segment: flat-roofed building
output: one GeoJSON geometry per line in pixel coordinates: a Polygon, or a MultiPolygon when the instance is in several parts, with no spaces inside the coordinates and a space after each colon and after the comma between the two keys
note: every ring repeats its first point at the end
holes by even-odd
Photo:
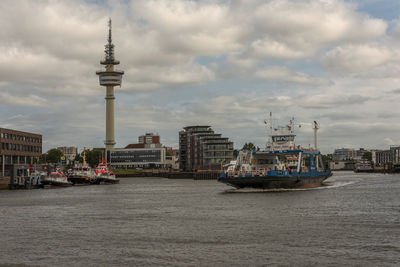
{"type": "Polygon", "coordinates": [[[184,130],[179,132],[179,168],[184,171],[201,170],[213,170],[220,169],[222,164],[229,163],[233,158],[233,143],[228,138],[224,137],[220,134],[215,133],[210,126],[203,125],[205,126],[192,126],[184,127],[184,130]]]}
{"type": "Polygon", "coordinates": [[[110,154],[108,159],[109,165],[113,168],[121,169],[144,168],[172,168],[171,164],[166,161],[166,148],[161,147],[157,148],[133,148],[129,149],[125,148],[118,148],[110,150],[110,154]]]}
{"type": "Polygon", "coordinates": [[[355,149],[347,148],[342,148],[340,149],[335,149],[335,150],[332,156],[334,161],[352,160],[356,158],[357,156],[357,152],[355,149]]]}
{"type": "Polygon", "coordinates": [[[159,148],[162,146],[160,142],[160,137],[157,133],[156,135],[152,133],[147,133],[144,135],[142,135],[138,137],[138,143],[134,144],[130,144],[125,147],[126,148],[159,148]]]}
{"type": "Polygon", "coordinates": [[[392,163],[392,154],[391,150],[383,150],[381,151],[376,151],[375,154],[376,159],[375,164],[375,166],[380,167],[384,167],[382,166],[388,165],[392,163]]]}
{"type": "Polygon", "coordinates": [[[10,129],[0,128],[0,159],[1,173],[3,177],[9,174],[10,164],[30,164],[34,163],[34,158],[38,159],[42,153],[42,135],[38,134],[14,130],[10,129]]]}

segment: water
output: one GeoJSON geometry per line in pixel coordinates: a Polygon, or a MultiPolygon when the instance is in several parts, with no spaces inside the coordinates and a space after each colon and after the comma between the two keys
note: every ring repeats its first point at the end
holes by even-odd
{"type": "Polygon", "coordinates": [[[212,181],[174,180],[154,178],[143,178],[122,179],[120,185],[104,185],[44,190],[16,191],[0,191],[0,265],[71,266],[137,266],[246,266],[250,265],[289,266],[398,266],[400,262],[400,175],[358,174],[341,172],[328,179],[326,186],[316,189],[286,190],[233,190],[228,186],[212,181]]]}

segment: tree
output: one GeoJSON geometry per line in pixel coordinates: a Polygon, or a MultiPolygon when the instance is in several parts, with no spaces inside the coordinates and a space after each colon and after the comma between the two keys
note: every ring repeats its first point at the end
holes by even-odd
{"type": "Polygon", "coordinates": [[[362,159],[368,160],[371,161],[372,159],[372,153],[370,152],[365,152],[362,157],[362,159]]]}
{"type": "MultiPolygon", "coordinates": [[[[86,161],[91,167],[95,167],[99,163],[99,159],[103,158],[102,157],[102,153],[101,151],[89,150],[85,150],[86,156],[85,154],[86,160],[86,161]]],[[[83,154],[82,155],[83,157],[83,154]]]]}
{"type": "Polygon", "coordinates": [[[239,150],[235,149],[233,151],[233,157],[236,159],[239,153],[239,150]]]}
{"type": "Polygon", "coordinates": [[[243,150],[255,151],[256,149],[255,145],[253,143],[249,142],[250,143],[245,143],[245,144],[242,149],[243,150]]]}
{"type": "Polygon", "coordinates": [[[49,150],[45,156],[47,164],[48,163],[59,163],[61,160],[62,155],[63,157],[63,153],[59,150],[54,148],[54,149],[49,150]]]}
{"type": "Polygon", "coordinates": [[[324,166],[325,168],[329,168],[330,164],[331,158],[329,155],[322,155],[322,159],[325,166],[324,166]]]}
{"type": "Polygon", "coordinates": [[[81,155],[77,154],[74,159],[74,161],[76,161],[80,163],[84,162],[83,161],[83,159],[81,155]]]}

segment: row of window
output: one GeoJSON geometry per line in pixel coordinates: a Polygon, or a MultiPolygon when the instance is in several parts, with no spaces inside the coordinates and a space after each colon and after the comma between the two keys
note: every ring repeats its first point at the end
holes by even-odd
{"type": "Polygon", "coordinates": [[[40,153],[42,152],[42,148],[39,146],[35,146],[18,144],[6,143],[2,143],[1,146],[2,146],[2,150],[18,151],[29,152],[35,152],[40,153]]]}
{"type": "Polygon", "coordinates": [[[211,150],[223,150],[227,149],[228,150],[233,148],[231,144],[223,144],[219,145],[208,145],[207,144],[206,149],[211,150]]]}
{"type": "Polygon", "coordinates": [[[220,156],[231,156],[232,158],[233,152],[231,151],[218,151],[214,152],[214,151],[212,152],[205,152],[204,155],[205,157],[220,156]]]}
{"type": "Polygon", "coordinates": [[[37,138],[26,136],[16,134],[4,133],[0,133],[0,138],[4,139],[15,140],[29,142],[37,143],[41,143],[43,141],[39,138],[37,138]]]}
{"type": "Polygon", "coordinates": [[[138,164],[138,163],[155,162],[161,162],[161,160],[159,159],[145,159],[147,158],[141,159],[134,159],[136,160],[129,159],[117,158],[113,158],[109,161],[112,163],[129,163],[133,164],[134,163],[138,164]]]}

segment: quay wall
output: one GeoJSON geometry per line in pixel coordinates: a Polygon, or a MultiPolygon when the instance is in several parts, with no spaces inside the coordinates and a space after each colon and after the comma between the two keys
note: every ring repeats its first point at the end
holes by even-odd
{"type": "Polygon", "coordinates": [[[217,171],[208,171],[206,172],[139,172],[135,173],[117,174],[116,175],[117,178],[142,177],[161,177],[171,179],[183,179],[204,180],[215,180],[219,178],[221,173],[220,171],[216,172],[217,171]]]}
{"type": "Polygon", "coordinates": [[[3,189],[8,189],[8,185],[10,182],[10,177],[8,177],[0,176],[0,190],[3,189]]]}

